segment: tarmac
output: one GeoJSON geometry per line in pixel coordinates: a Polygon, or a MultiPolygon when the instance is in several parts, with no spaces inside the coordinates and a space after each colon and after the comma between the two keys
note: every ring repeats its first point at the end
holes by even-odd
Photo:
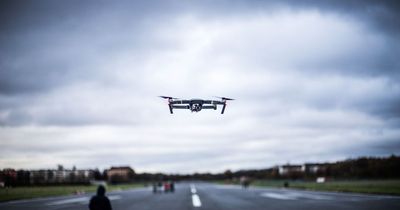
{"type": "MultiPolygon", "coordinates": [[[[379,209],[392,210],[396,210],[400,209],[400,196],[369,195],[349,193],[323,192],[301,190],[270,188],[251,187],[247,189],[243,189],[239,186],[229,185],[219,185],[203,182],[187,182],[176,184],[176,188],[174,193],[161,193],[153,194],[152,188],[141,188],[123,191],[115,191],[106,194],[111,201],[112,206],[114,210],[193,210],[191,209],[206,210],[288,210],[297,209],[318,210],[364,210],[374,210],[379,209]]],[[[12,201],[0,203],[0,210],[24,210],[28,209],[33,210],[81,210],[88,209],[88,202],[93,194],[63,196],[44,198],[25,200],[12,201]]]]}

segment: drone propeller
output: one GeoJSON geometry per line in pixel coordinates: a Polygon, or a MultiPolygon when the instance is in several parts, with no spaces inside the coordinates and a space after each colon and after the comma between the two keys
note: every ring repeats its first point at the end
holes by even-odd
{"type": "Polygon", "coordinates": [[[178,99],[178,98],[167,96],[158,96],[164,99],[178,99]]]}
{"type": "Polygon", "coordinates": [[[226,101],[229,100],[235,100],[235,99],[224,97],[215,96],[213,97],[219,98],[226,101]]]}

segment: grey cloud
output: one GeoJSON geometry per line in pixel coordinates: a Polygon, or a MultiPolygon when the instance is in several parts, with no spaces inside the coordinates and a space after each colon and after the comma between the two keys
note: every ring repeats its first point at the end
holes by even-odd
{"type": "Polygon", "coordinates": [[[400,15],[399,16],[400,5],[398,1],[394,0],[383,1],[379,1],[369,0],[360,2],[356,0],[344,1],[334,1],[336,0],[320,1],[306,0],[304,1],[292,1],[291,3],[297,4],[301,6],[308,7],[313,7],[318,8],[324,11],[330,11],[335,12],[339,11],[349,16],[355,16],[360,19],[371,23],[375,27],[379,30],[383,30],[389,33],[399,34],[400,30],[400,24],[397,20],[399,19],[400,15]]]}
{"type": "Polygon", "coordinates": [[[221,170],[271,166],[278,163],[326,160],[345,158],[352,154],[365,155],[383,155],[400,152],[397,142],[400,123],[400,93],[397,55],[400,54],[398,13],[399,7],[394,1],[304,1],[183,1],[109,2],[73,1],[65,2],[43,1],[2,1],[0,8],[0,98],[0,164],[7,165],[31,166],[32,156],[50,164],[56,161],[72,164],[107,167],[114,164],[132,164],[135,168],[150,169],[159,168],[169,171],[221,170]],[[165,102],[155,96],[169,93],[179,97],[223,95],[235,98],[224,116],[214,112],[188,113],[185,109],[170,116],[165,102]],[[297,30],[297,18],[308,28],[297,30]],[[317,19],[318,28],[308,21],[317,19]],[[338,28],[343,30],[343,34],[334,34],[338,28]],[[15,158],[7,158],[5,154],[13,154],[15,158]],[[50,136],[47,129],[56,129],[50,136]]]}
{"type": "Polygon", "coordinates": [[[124,4],[110,4],[103,2],[97,4],[79,1],[62,4],[52,1],[28,1],[24,2],[14,1],[9,2],[5,1],[0,8],[2,34],[0,38],[0,94],[13,94],[43,92],[55,88],[84,80],[108,79],[113,70],[98,69],[107,59],[114,60],[119,53],[123,53],[128,49],[135,48],[140,60],[140,49],[144,50],[150,42],[147,31],[155,24],[151,19],[144,20],[153,11],[149,5],[131,2],[125,8],[124,4]]]}
{"type": "MultiPolygon", "coordinates": [[[[333,13],[341,12],[351,17],[355,16],[362,21],[372,22],[376,20],[387,24],[377,24],[390,29],[398,29],[396,20],[398,5],[395,1],[365,1],[361,4],[356,1],[339,2],[335,1],[235,1],[220,1],[184,2],[174,1],[122,2],[112,4],[106,1],[98,3],[76,1],[66,4],[50,1],[23,1],[4,1],[1,13],[1,26],[3,33],[0,37],[1,56],[0,63],[0,92],[7,94],[42,91],[71,83],[82,78],[88,79],[95,74],[98,78],[99,71],[93,68],[92,63],[108,59],[115,59],[111,54],[121,52],[127,45],[136,49],[157,48],[161,47],[153,45],[158,41],[148,33],[151,28],[160,25],[174,17],[187,13],[191,13],[213,17],[217,19],[221,14],[231,16],[239,15],[255,11],[268,11],[284,7],[303,10],[316,8],[325,11],[333,13]]],[[[327,59],[307,59],[295,64],[302,69],[321,72],[328,71],[347,73],[353,74],[357,72],[364,74],[381,75],[388,71],[398,77],[399,62],[396,57],[400,48],[397,39],[393,38],[382,53],[371,56],[356,55],[331,57],[327,59]]],[[[143,54],[139,50],[136,54],[143,54]]],[[[364,49],[373,51],[375,49],[364,49]]]]}
{"type": "MultiPolygon", "coordinates": [[[[361,2],[357,0],[349,0],[345,1],[329,0],[322,1],[314,0],[285,0],[283,1],[232,1],[219,1],[217,4],[218,11],[234,11],[232,12],[245,11],[254,12],[254,10],[258,12],[261,10],[265,10],[273,12],[272,10],[284,7],[288,7],[294,10],[311,10],[316,9],[322,12],[341,14],[351,18],[355,18],[368,23],[378,30],[382,30],[386,33],[397,35],[400,31],[400,24],[398,20],[400,17],[399,10],[400,12],[400,5],[398,1],[394,0],[383,1],[365,0],[361,2]]],[[[210,1],[214,3],[216,1],[210,1]]]]}

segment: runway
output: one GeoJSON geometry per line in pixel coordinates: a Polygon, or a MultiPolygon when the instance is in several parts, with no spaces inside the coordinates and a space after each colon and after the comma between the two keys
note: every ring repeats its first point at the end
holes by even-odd
{"type": "MultiPolygon", "coordinates": [[[[107,193],[114,210],[191,210],[195,209],[214,210],[290,210],[294,209],[321,210],[334,210],[343,209],[347,210],[364,209],[380,209],[391,210],[400,209],[400,196],[394,196],[366,195],[347,193],[320,192],[286,189],[266,188],[255,188],[243,189],[239,186],[225,185],[217,185],[209,183],[199,182],[176,184],[176,189],[175,193],[167,193],[153,194],[150,188],[144,188],[107,193]]],[[[22,210],[26,209],[39,210],[80,210],[88,209],[88,203],[92,193],[87,195],[65,196],[26,200],[15,201],[0,203],[0,209],[9,210],[22,210]]]]}

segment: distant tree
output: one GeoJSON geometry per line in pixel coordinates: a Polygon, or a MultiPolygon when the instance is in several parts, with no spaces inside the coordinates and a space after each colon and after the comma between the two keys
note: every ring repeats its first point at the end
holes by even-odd
{"type": "Polygon", "coordinates": [[[28,171],[22,170],[18,170],[17,173],[17,185],[19,186],[23,186],[30,185],[30,172],[28,171]]]}
{"type": "Polygon", "coordinates": [[[227,169],[224,173],[225,179],[233,179],[233,175],[232,171],[228,169],[228,171],[227,169]]]}
{"type": "Polygon", "coordinates": [[[103,175],[99,170],[97,167],[94,171],[94,179],[97,180],[104,180],[104,176],[103,175]]]}
{"type": "Polygon", "coordinates": [[[108,178],[107,170],[103,170],[102,177],[103,175],[104,180],[107,180],[108,178]]]}

